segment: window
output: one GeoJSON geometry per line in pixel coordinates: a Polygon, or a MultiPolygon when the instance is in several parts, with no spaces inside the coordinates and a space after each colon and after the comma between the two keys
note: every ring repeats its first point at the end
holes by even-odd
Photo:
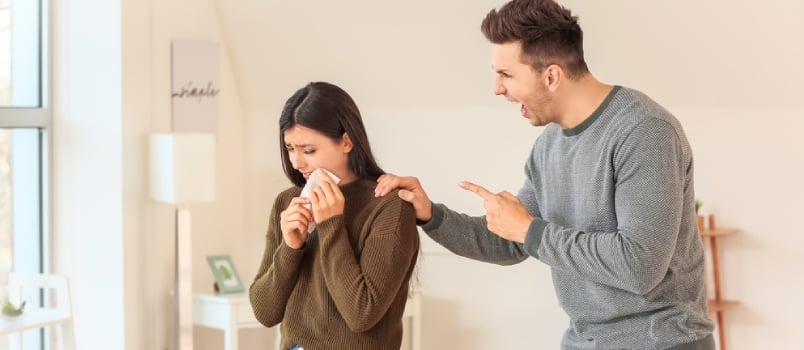
{"type": "Polygon", "coordinates": [[[0,0],[0,107],[41,107],[41,100],[40,53],[40,26],[39,5],[38,1],[24,0],[0,0]]]}
{"type": "MultiPolygon", "coordinates": [[[[45,272],[47,241],[45,231],[46,191],[44,191],[47,175],[43,169],[47,169],[46,147],[50,115],[47,101],[49,76],[47,62],[47,6],[45,0],[0,0],[0,288],[0,303],[5,301],[8,274],[12,271],[29,272],[45,272]]],[[[23,340],[26,349],[42,349],[45,343],[44,332],[37,330],[25,333],[23,340]]],[[[24,297],[29,304],[42,303],[41,296],[34,295],[24,297]]],[[[8,349],[8,339],[0,336],[0,350],[8,349]]]]}

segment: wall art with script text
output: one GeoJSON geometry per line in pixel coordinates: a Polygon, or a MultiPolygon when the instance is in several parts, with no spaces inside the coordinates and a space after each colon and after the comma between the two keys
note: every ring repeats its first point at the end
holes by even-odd
{"type": "Polygon", "coordinates": [[[172,107],[172,131],[177,133],[186,132],[196,132],[217,134],[218,124],[220,84],[219,80],[220,70],[220,56],[218,43],[210,40],[180,39],[173,39],[171,48],[172,56],[171,68],[172,72],[172,89],[171,93],[172,107]]]}

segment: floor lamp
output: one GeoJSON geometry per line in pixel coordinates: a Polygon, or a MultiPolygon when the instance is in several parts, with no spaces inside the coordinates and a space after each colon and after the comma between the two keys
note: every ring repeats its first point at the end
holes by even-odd
{"type": "Polygon", "coordinates": [[[175,205],[176,221],[175,244],[174,335],[176,350],[189,350],[193,349],[192,318],[192,266],[191,215],[188,205],[192,203],[212,202],[215,200],[216,158],[215,138],[213,134],[186,133],[173,133],[171,134],[154,134],[150,136],[150,195],[155,200],[175,205]]]}

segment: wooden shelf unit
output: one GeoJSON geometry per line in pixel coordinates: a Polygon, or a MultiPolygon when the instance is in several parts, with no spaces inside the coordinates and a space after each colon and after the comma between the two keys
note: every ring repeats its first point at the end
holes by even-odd
{"type": "Polygon", "coordinates": [[[719,312],[724,311],[730,309],[740,303],[735,300],[724,300],[716,301],[711,299],[707,301],[708,308],[710,312],[719,312]]]}
{"type": "Polygon", "coordinates": [[[712,264],[712,286],[714,298],[707,300],[708,311],[715,314],[717,324],[719,344],[720,350],[726,350],[724,316],[725,311],[734,307],[739,304],[739,301],[723,299],[721,294],[720,277],[720,271],[717,241],[718,238],[731,235],[738,233],[739,230],[732,228],[719,228],[715,226],[714,216],[709,214],[709,227],[705,229],[701,227],[703,220],[699,220],[699,229],[702,240],[708,240],[708,246],[712,264]]]}
{"type": "Polygon", "coordinates": [[[731,235],[737,233],[738,231],[737,229],[727,228],[717,228],[715,229],[705,229],[701,232],[701,236],[704,237],[711,237],[715,236],[717,237],[731,235]]]}

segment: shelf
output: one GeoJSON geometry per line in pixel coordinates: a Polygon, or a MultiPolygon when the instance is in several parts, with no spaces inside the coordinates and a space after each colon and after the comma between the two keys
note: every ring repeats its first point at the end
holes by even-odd
{"type": "Polygon", "coordinates": [[[56,310],[48,308],[28,307],[19,316],[12,316],[0,315],[0,335],[4,335],[31,329],[47,327],[65,322],[70,322],[71,318],[69,314],[56,310]]]}
{"type": "Polygon", "coordinates": [[[738,232],[738,230],[737,229],[729,228],[717,228],[715,229],[705,229],[701,231],[700,230],[700,235],[704,237],[720,236],[724,236],[734,234],[738,232]]]}
{"type": "Polygon", "coordinates": [[[707,302],[708,310],[711,312],[719,312],[724,311],[733,307],[739,304],[739,301],[731,300],[723,300],[717,301],[710,299],[707,302]]]}
{"type": "Polygon", "coordinates": [[[739,230],[734,228],[721,228],[716,226],[714,215],[709,214],[706,218],[702,216],[697,216],[697,222],[701,239],[704,243],[708,242],[705,246],[711,259],[708,260],[712,263],[711,270],[706,272],[711,275],[712,281],[712,285],[707,285],[707,289],[711,288],[713,298],[707,300],[708,312],[714,316],[714,320],[718,330],[719,349],[725,350],[726,346],[724,318],[726,311],[733,308],[740,303],[735,300],[731,300],[723,299],[721,295],[720,280],[720,267],[718,243],[718,237],[730,236],[739,232],[739,230]],[[708,222],[708,228],[703,228],[704,221],[708,222]]]}

